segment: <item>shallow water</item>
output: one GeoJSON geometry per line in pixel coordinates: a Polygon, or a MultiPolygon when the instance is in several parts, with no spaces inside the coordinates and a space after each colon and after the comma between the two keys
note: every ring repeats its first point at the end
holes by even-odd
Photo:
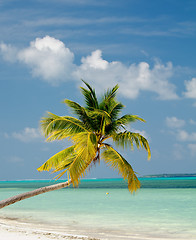
{"type": "MultiPolygon", "coordinates": [[[[5,217],[20,218],[20,221],[25,222],[41,223],[48,227],[56,230],[74,234],[80,234],[107,239],[196,239],[196,178],[173,178],[171,179],[149,178],[147,179],[141,179],[142,187],[136,194],[132,195],[128,192],[126,185],[123,181],[118,179],[96,180],[86,180],[82,182],[79,188],[68,188],[55,191],[40,195],[36,197],[25,200],[8,207],[0,210],[0,217],[5,217]]],[[[47,181],[19,181],[17,182],[0,182],[0,199],[2,199],[52,183],[47,181]]]]}

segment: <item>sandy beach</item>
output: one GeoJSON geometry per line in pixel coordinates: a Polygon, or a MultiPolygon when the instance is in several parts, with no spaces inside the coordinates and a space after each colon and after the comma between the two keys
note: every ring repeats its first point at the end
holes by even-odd
{"type": "Polygon", "coordinates": [[[82,235],[72,234],[57,228],[54,226],[47,226],[43,224],[24,222],[19,219],[4,218],[0,218],[0,240],[165,240],[172,240],[174,239],[159,237],[151,236],[147,236],[143,237],[139,234],[134,234],[136,233],[126,235],[123,233],[122,235],[118,233],[113,231],[105,233],[101,232],[101,231],[96,233],[94,232],[88,231],[88,235],[82,235]]]}
{"type": "Polygon", "coordinates": [[[78,235],[73,235],[61,232],[50,231],[48,228],[47,230],[42,226],[37,227],[33,224],[26,224],[18,222],[12,219],[0,219],[0,240],[51,240],[51,239],[60,240],[99,240],[99,239],[86,236],[78,235]]]}
{"type": "MultiPolygon", "coordinates": [[[[100,237],[91,237],[90,235],[96,235],[95,233],[91,234],[87,236],[83,235],[72,234],[61,231],[63,230],[58,230],[51,226],[51,230],[45,225],[30,223],[26,223],[13,219],[4,218],[0,218],[0,240],[127,240],[144,240],[139,234],[138,235],[132,234],[134,235],[127,235],[125,238],[125,235],[122,236],[118,234],[116,236],[114,232],[109,233],[104,236],[105,235],[104,234],[100,232],[100,233],[97,232],[97,236],[103,235],[102,236],[104,237],[98,238],[100,237]]],[[[160,238],[156,238],[152,238],[154,240],[160,240],[160,238]]],[[[151,238],[145,238],[145,240],[147,240],[151,239],[151,238]]],[[[161,240],[163,240],[162,237],[161,240]]],[[[166,239],[169,240],[171,239],[166,239]]]]}
{"type": "MultiPolygon", "coordinates": [[[[57,228],[54,226],[47,226],[43,224],[28,223],[20,221],[19,219],[0,218],[0,240],[173,240],[178,238],[174,235],[171,237],[161,234],[160,235],[154,234],[147,234],[141,235],[138,231],[138,233],[127,234],[127,236],[124,232],[121,234],[115,234],[115,231],[105,233],[97,232],[97,234],[93,233],[89,230],[88,235],[82,235],[72,234],[57,228]]],[[[185,240],[188,239],[182,236],[178,236],[180,240],[185,240]]]]}
{"type": "MultiPolygon", "coordinates": [[[[37,229],[32,226],[18,226],[14,224],[10,225],[8,225],[9,221],[3,221],[4,223],[0,220],[0,240],[112,240],[110,239],[119,240],[174,240],[174,238],[170,238],[161,236],[154,236],[148,237],[150,236],[144,238],[139,235],[132,234],[134,235],[130,236],[130,235],[125,238],[125,236],[113,236],[113,238],[107,237],[99,238],[95,238],[82,235],[73,235],[60,232],[56,232],[48,230],[43,230],[37,229]]],[[[182,240],[187,240],[184,238],[178,238],[182,240]]]]}

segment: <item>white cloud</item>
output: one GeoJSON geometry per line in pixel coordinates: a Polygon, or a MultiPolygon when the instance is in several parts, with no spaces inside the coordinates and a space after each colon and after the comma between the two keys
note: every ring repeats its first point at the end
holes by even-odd
{"type": "Polygon", "coordinates": [[[74,55],[69,49],[65,47],[64,43],[52,37],[47,36],[42,39],[38,38],[30,43],[30,47],[29,47],[18,52],[18,57],[20,61],[26,64],[31,68],[33,75],[37,77],[41,77],[52,84],[56,84],[60,81],[71,80],[71,74],[74,68],[73,59],[74,59],[74,55]]]}
{"type": "Polygon", "coordinates": [[[97,51],[92,52],[91,56],[87,56],[85,59],[84,56],[81,60],[82,63],[81,68],[84,70],[88,70],[89,68],[96,69],[100,69],[104,70],[107,69],[109,63],[105,60],[102,59],[102,52],[99,50],[95,50],[97,51]]]}
{"type": "Polygon", "coordinates": [[[12,137],[19,140],[23,142],[30,142],[35,140],[39,140],[42,139],[42,136],[39,130],[40,129],[35,128],[31,128],[27,127],[25,129],[20,132],[14,132],[11,134],[11,138],[12,137]]]}
{"type": "Polygon", "coordinates": [[[185,97],[190,98],[195,98],[196,100],[196,78],[191,78],[193,79],[189,81],[185,81],[186,92],[184,92],[185,97]]]}
{"type": "Polygon", "coordinates": [[[58,84],[60,81],[77,80],[83,79],[88,82],[93,84],[96,88],[99,91],[112,86],[118,83],[120,86],[119,93],[124,96],[132,99],[137,98],[142,91],[148,91],[156,93],[160,99],[164,100],[171,99],[177,99],[178,97],[175,91],[176,90],[175,86],[169,81],[175,71],[171,63],[164,65],[157,61],[156,61],[152,67],[146,62],[141,62],[137,64],[134,63],[128,66],[120,62],[115,61],[109,62],[103,59],[101,50],[96,50],[86,57],[82,57],[81,61],[81,65],[78,66],[73,64],[74,55],[69,49],[65,47],[64,43],[57,39],[47,36],[43,38],[38,38],[34,41],[31,42],[29,47],[21,50],[18,50],[16,55],[16,50],[12,51],[12,47],[4,44],[1,47],[1,51],[5,59],[17,59],[28,66],[31,70],[34,77],[39,77],[53,85],[58,84]]]}
{"type": "MultiPolygon", "coordinates": [[[[173,153],[174,158],[178,160],[183,159],[185,155],[185,149],[188,150],[188,154],[189,152],[191,156],[195,156],[196,154],[196,132],[192,132],[190,133],[182,128],[186,125],[186,123],[185,120],[179,119],[175,117],[167,117],[166,119],[166,123],[168,127],[172,129],[170,132],[176,139],[178,143],[176,144],[174,144],[173,153]]],[[[196,123],[193,119],[190,119],[188,123],[193,125],[196,124],[196,123]]]]}
{"type": "Polygon", "coordinates": [[[185,121],[177,118],[175,117],[166,117],[166,123],[168,127],[173,128],[180,128],[184,126],[185,125],[185,121]]]}
{"type": "Polygon", "coordinates": [[[17,59],[17,49],[14,47],[13,46],[2,43],[0,45],[0,50],[4,59],[7,61],[11,62],[15,62],[17,59]]]}
{"type": "Polygon", "coordinates": [[[183,130],[179,130],[177,133],[177,139],[181,141],[186,141],[190,142],[192,141],[196,141],[196,132],[188,133],[187,131],[183,130]]]}
{"type": "Polygon", "coordinates": [[[1,42],[0,49],[2,54],[5,60],[9,61],[13,61],[17,60],[27,65],[31,70],[33,76],[42,78],[44,80],[49,82],[50,84],[55,85],[62,81],[64,81],[72,79],[72,73],[74,70],[75,65],[73,63],[74,55],[69,49],[65,47],[64,43],[57,39],[47,36],[43,38],[36,38],[36,40],[31,42],[29,47],[21,50],[18,50],[10,45],[7,45],[1,42]]]}
{"type": "Polygon", "coordinates": [[[189,137],[189,135],[186,131],[182,130],[180,130],[177,134],[177,139],[181,141],[187,141],[189,137]]]}
{"type": "Polygon", "coordinates": [[[114,86],[117,82],[120,86],[119,92],[126,97],[134,99],[138,97],[141,91],[149,91],[157,93],[160,99],[164,100],[169,99],[177,99],[178,97],[175,91],[175,86],[169,82],[169,78],[173,75],[173,67],[171,63],[163,65],[156,61],[152,69],[151,69],[149,64],[145,62],[141,62],[138,64],[131,64],[129,67],[120,62],[112,61],[114,62],[109,62],[105,60],[101,57],[101,50],[97,50],[92,52],[90,56],[84,57],[82,59],[82,63],[76,70],[74,74],[76,78],[80,78],[84,79],[88,82],[93,84],[98,91],[100,91],[104,88],[114,86]]]}

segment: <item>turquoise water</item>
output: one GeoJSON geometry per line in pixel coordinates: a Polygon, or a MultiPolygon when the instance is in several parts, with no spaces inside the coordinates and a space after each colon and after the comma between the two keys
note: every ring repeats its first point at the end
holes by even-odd
{"type": "MultiPolygon", "coordinates": [[[[141,179],[142,187],[136,194],[132,195],[128,192],[126,184],[123,180],[115,179],[86,180],[82,181],[79,188],[68,188],[55,191],[40,195],[17,203],[4,209],[0,210],[0,217],[18,218],[22,221],[26,222],[43,223],[48,226],[71,233],[88,235],[106,239],[196,239],[196,177],[187,177],[185,178],[145,178],[141,179]]],[[[0,200],[24,192],[53,183],[53,181],[5,181],[0,183],[0,200]]]]}

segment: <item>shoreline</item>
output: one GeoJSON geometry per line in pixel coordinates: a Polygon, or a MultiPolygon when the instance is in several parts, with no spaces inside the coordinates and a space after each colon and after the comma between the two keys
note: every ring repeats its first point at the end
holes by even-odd
{"type": "Polygon", "coordinates": [[[7,218],[1,218],[0,216],[0,240],[6,239],[7,240],[16,240],[14,239],[21,240],[38,240],[36,239],[43,240],[49,240],[53,239],[58,240],[102,240],[98,238],[97,238],[87,237],[89,236],[81,235],[71,234],[59,231],[51,230],[47,229],[46,225],[41,225],[40,223],[38,228],[37,224],[21,222],[15,219],[7,218]]]}
{"type": "MultiPolygon", "coordinates": [[[[180,235],[170,234],[170,236],[166,235],[162,233],[147,234],[140,232],[133,232],[127,235],[123,232],[120,234],[114,231],[108,231],[104,233],[100,231],[98,232],[88,232],[88,235],[78,234],[73,233],[71,229],[70,230],[66,229],[58,228],[57,226],[44,224],[43,223],[27,222],[20,218],[0,217],[0,240],[41,240],[126,240],[173,240],[177,239],[182,240],[193,239],[192,237],[188,238],[184,236],[180,235]]],[[[77,232],[77,229],[74,231],[77,232]]]]}

